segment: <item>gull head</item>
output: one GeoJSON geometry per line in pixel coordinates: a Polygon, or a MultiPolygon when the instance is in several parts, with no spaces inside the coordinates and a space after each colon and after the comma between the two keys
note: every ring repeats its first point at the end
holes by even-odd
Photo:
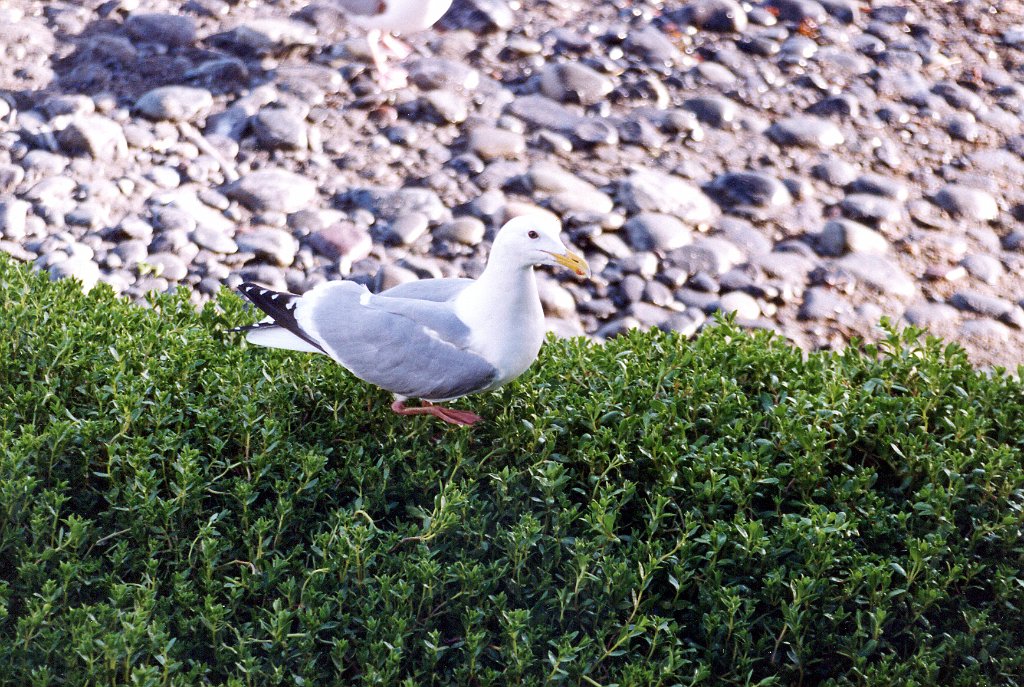
{"type": "Polygon", "coordinates": [[[503,259],[513,262],[522,263],[521,267],[529,267],[535,265],[546,265],[559,266],[569,269],[579,276],[590,276],[590,268],[582,257],[568,250],[560,239],[560,223],[553,218],[543,215],[523,215],[510,220],[501,228],[495,238],[492,250],[492,257],[496,252],[501,254],[503,259]]]}

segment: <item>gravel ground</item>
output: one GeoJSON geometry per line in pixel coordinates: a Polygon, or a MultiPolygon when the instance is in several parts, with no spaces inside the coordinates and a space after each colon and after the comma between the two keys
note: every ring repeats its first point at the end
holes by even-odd
{"type": "Polygon", "coordinates": [[[820,0],[649,2],[458,0],[435,30],[407,37],[416,53],[404,62],[409,86],[383,93],[372,78],[364,37],[324,1],[3,0],[0,9],[0,249],[60,277],[74,275],[89,287],[102,280],[131,298],[186,284],[197,302],[246,278],[299,293],[324,280],[349,277],[378,289],[421,277],[479,274],[494,230],[509,217],[529,211],[553,212],[595,269],[593,282],[543,273],[540,288],[553,331],[607,337],[633,326],[656,326],[694,333],[718,310],[733,311],[748,326],[774,329],[807,349],[841,347],[852,337],[875,339],[881,315],[920,325],[965,345],[979,366],[1024,364],[1024,4],[1018,0],[891,3],[820,0]]]}

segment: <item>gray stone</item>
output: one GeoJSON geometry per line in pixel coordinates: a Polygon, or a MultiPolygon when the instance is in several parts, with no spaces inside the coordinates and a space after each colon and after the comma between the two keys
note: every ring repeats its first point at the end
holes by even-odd
{"type": "Polygon", "coordinates": [[[947,184],[934,197],[934,202],[955,217],[979,221],[989,221],[997,219],[999,212],[995,197],[985,191],[957,184],[947,184]]]}
{"type": "Polygon", "coordinates": [[[28,202],[12,197],[0,197],[0,235],[8,239],[15,240],[23,239],[27,233],[27,220],[28,212],[31,206],[28,202]]]}
{"type": "Polygon", "coordinates": [[[248,173],[227,187],[225,191],[226,195],[238,201],[254,212],[280,212],[288,214],[307,208],[312,204],[317,194],[316,185],[311,181],[288,170],[268,168],[248,173]]]}
{"type": "Polygon", "coordinates": [[[312,46],[316,44],[317,36],[314,28],[305,22],[273,17],[258,19],[250,19],[228,31],[212,37],[212,42],[240,54],[254,54],[258,55],[275,54],[300,46],[312,46]]]}
{"type": "Polygon", "coordinates": [[[962,290],[953,294],[949,300],[950,304],[959,309],[997,319],[1018,329],[1024,325],[1024,310],[1018,305],[1006,299],[971,290],[962,290]]]}
{"type": "Polygon", "coordinates": [[[572,131],[583,118],[554,100],[538,94],[518,97],[509,105],[508,111],[515,116],[533,126],[563,132],[572,131]]]}
{"type": "Polygon", "coordinates": [[[352,264],[369,256],[373,246],[372,238],[367,230],[352,223],[346,222],[340,222],[314,232],[308,237],[307,242],[318,253],[332,260],[339,261],[341,273],[348,273],[351,269],[352,264]]]}
{"type": "Polygon", "coordinates": [[[685,5],[681,12],[681,20],[699,29],[711,31],[728,32],[742,32],[746,29],[748,21],[746,13],[741,5],[733,0],[694,0],[685,5]]]}
{"type": "Polygon", "coordinates": [[[722,295],[718,303],[718,309],[724,313],[735,313],[738,320],[755,320],[761,316],[761,309],[756,299],[748,294],[741,291],[734,291],[729,293],[722,295]]]}
{"type": "Polygon", "coordinates": [[[235,238],[238,247],[241,251],[255,254],[259,258],[266,259],[277,265],[286,267],[292,265],[299,248],[298,241],[288,232],[280,229],[270,228],[258,228],[247,232],[239,233],[235,238]]]}
{"type": "Polygon", "coordinates": [[[864,193],[855,193],[846,196],[842,201],[840,207],[844,214],[852,219],[872,223],[897,223],[903,219],[903,210],[900,204],[882,196],[864,193]]]}
{"type": "Polygon", "coordinates": [[[589,242],[596,248],[609,256],[622,259],[632,255],[632,250],[618,234],[603,233],[590,237],[589,242]]]}
{"type": "Polygon", "coordinates": [[[618,185],[618,201],[623,204],[629,213],[652,212],[673,215],[691,225],[701,225],[709,223],[719,214],[716,206],[699,188],[679,177],[649,168],[643,168],[636,171],[618,185]]]}
{"type": "Polygon", "coordinates": [[[474,91],[480,86],[481,78],[479,71],[462,61],[435,57],[425,57],[414,61],[407,66],[409,74],[409,80],[423,91],[442,89],[450,89],[470,91],[474,91]]]}
{"type": "Polygon", "coordinates": [[[959,318],[959,313],[957,309],[947,304],[930,302],[926,301],[909,305],[903,313],[903,318],[910,324],[921,327],[927,327],[945,324],[952,322],[959,318]]]}
{"type": "Polygon", "coordinates": [[[781,181],[767,173],[757,172],[727,172],[715,178],[710,188],[727,202],[734,205],[751,205],[764,208],[779,208],[791,205],[793,200],[789,191],[781,181]]]}
{"type": "Polygon", "coordinates": [[[402,284],[417,281],[419,278],[415,272],[400,266],[392,264],[384,264],[378,270],[373,279],[372,286],[372,290],[378,293],[402,284]]]}
{"type": "Polygon", "coordinates": [[[466,216],[457,218],[439,227],[433,233],[434,237],[440,239],[471,246],[475,246],[481,243],[485,237],[486,229],[484,222],[474,217],[466,216]]]}
{"type": "Polygon", "coordinates": [[[422,214],[433,224],[451,219],[451,213],[436,192],[430,189],[415,187],[406,187],[398,189],[357,189],[350,194],[350,200],[357,206],[370,211],[374,216],[387,222],[393,221],[405,215],[415,212],[422,214]]]}
{"type": "Polygon", "coordinates": [[[819,25],[825,23],[828,19],[828,14],[820,2],[813,0],[773,0],[773,6],[778,10],[778,18],[784,21],[800,23],[808,20],[819,25]]]}
{"type": "Polygon", "coordinates": [[[144,117],[154,120],[187,121],[194,121],[213,106],[213,98],[210,92],[205,89],[174,85],[155,88],[143,94],[135,103],[135,110],[144,117]]]}
{"type": "Polygon", "coordinates": [[[57,134],[57,139],[64,151],[71,155],[88,155],[99,160],[114,160],[128,155],[128,145],[121,126],[116,122],[101,115],[87,114],[75,116],[64,129],[57,134]]]}
{"type": "Polygon", "coordinates": [[[819,252],[823,255],[840,256],[848,252],[881,255],[888,253],[889,247],[887,239],[881,234],[866,226],[854,221],[842,219],[828,221],[821,232],[816,238],[816,244],[819,252]]]}
{"type": "Polygon", "coordinates": [[[712,237],[705,237],[692,244],[671,251],[666,257],[666,263],[682,270],[691,275],[701,272],[716,276],[745,261],[745,257],[737,247],[724,239],[712,237]]]}
{"type": "Polygon", "coordinates": [[[200,247],[215,253],[224,254],[233,254],[237,252],[238,248],[237,244],[231,236],[226,232],[222,230],[202,224],[198,224],[191,234],[191,240],[200,247]]]}
{"type": "Polygon", "coordinates": [[[613,82],[608,77],[585,65],[574,62],[550,64],[541,72],[541,90],[544,95],[556,101],[577,103],[587,106],[601,102],[613,89],[613,82]]]}
{"type": "Polygon", "coordinates": [[[188,273],[188,267],[185,261],[173,253],[160,252],[149,255],[145,262],[154,267],[156,276],[162,277],[170,281],[179,281],[185,278],[188,273]]]}
{"type": "Polygon", "coordinates": [[[554,279],[541,272],[537,277],[537,283],[540,300],[546,316],[567,319],[576,317],[576,305],[574,297],[567,289],[563,287],[554,279]]]}
{"type": "Polygon", "coordinates": [[[747,221],[734,217],[724,216],[715,224],[714,236],[725,239],[739,248],[748,258],[769,253],[772,249],[772,242],[762,233],[747,221]]]}
{"type": "Polygon", "coordinates": [[[767,135],[777,144],[787,146],[797,146],[822,149],[830,149],[843,143],[844,137],[836,125],[829,121],[821,118],[807,115],[799,115],[776,121],[767,131],[767,135]]]}
{"type": "Polygon", "coordinates": [[[734,101],[721,96],[702,96],[690,98],[684,101],[683,108],[693,113],[699,121],[717,127],[732,123],[736,118],[738,108],[734,101]]]}
{"type": "Polygon", "coordinates": [[[816,261],[802,254],[786,250],[777,249],[766,254],[755,256],[750,260],[751,264],[761,268],[766,274],[786,282],[802,285],[807,281],[809,273],[816,267],[816,261]]]}
{"type": "Polygon", "coordinates": [[[989,319],[980,319],[978,320],[968,320],[963,323],[960,328],[960,332],[965,338],[975,340],[987,344],[1008,342],[1011,333],[1008,327],[1000,322],[989,319]]]}
{"type": "Polygon", "coordinates": [[[273,108],[264,108],[252,119],[252,126],[258,142],[261,147],[266,149],[303,150],[309,146],[308,128],[304,118],[297,113],[287,109],[273,108]]]}
{"type": "Polygon", "coordinates": [[[909,199],[909,190],[904,183],[894,178],[871,173],[860,176],[851,183],[849,187],[850,192],[872,194],[882,196],[896,201],[903,202],[909,199]]]}
{"type": "Polygon", "coordinates": [[[468,140],[470,149],[483,159],[488,161],[496,159],[507,158],[520,158],[526,152],[526,141],[524,136],[517,132],[490,126],[481,126],[475,128],[470,132],[468,140]]]}
{"type": "Polygon", "coordinates": [[[138,41],[161,44],[170,47],[182,47],[190,44],[196,39],[196,29],[193,20],[187,16],[151,13],[141,13],[133,12],[125,22],[125,27],[131,37],[138,41]]]}
{"type": "Polygon", "coordinates": [[[453,89],[435,89],[427,92],[420,98],[424,111],[435,119],[445,123],[458,124],[464,122],[469,115],[469,102],[466,95],[453,89]]]}
{"type": "Polygon", "coordinates": [[[965,268],[970,275],[989,285],[997,285],[1005,272],[1005,270],[1000,260],[992,255],[980,254],[971,254],[966,256],[962,259],[960,264],[965,268]]]}
{"type": "Polygon", "coordinates": [[[99,267],[91,258],[83,256],[74,256],[51,265],[48,270],[51,279],[73,278],[81,282],[82,288],[85,292],[90,291],[98,282],[102,272],[99,267]]]}
{"type": "Polygon", "coordinates": [[[678,63],[682,58],[681,51],[673,44],[672,40],[656,27],[649,24],[641,28],[628,31],[623,45],[624,49],[632,53],[640,55],[648,64],[664,67],[678,63]]]}
{"type": "Polygon", "coordinates": [[[811,171],[815,177],[835,187],[843,187],[854,181],[858,173],[855,166],[845,161],[838,158],[828,158],[814,165],[811,171]]]}
{"type": "Polygon", "coordinates": [[[430,222],[425,214],[418,212],[411,212],[397,217],[389,222],[388,232],[390,239],[398,243],[406,245],[414,243],[427,232],[430,222]]]}
{"type": "Polygon", "coordinates": [[[677,218],[671,215],[657,213],[643,212],[629,219],[624,226],[632,247],[637,250],[667,252],[688,244],[692,242],[692,233],[690,228],[677,218]]]}
{"type": "Polygon", "coordinates": [[[858,280],[883,293],[898,297],[911,297],[917,293],[917,284],[898,264],[883,256],[853,253],[837,261],[837,265],[851,274],[858,280]]]}
{"type": "Polygon", "coordinates": [[[798,313],[798,318],[804,320],[814,320],[831,319],[840,314],[852,311],[852,307],[848,301],[836,292],[826,287],[815,286],[805,290],[802,304],[798,313]]]}

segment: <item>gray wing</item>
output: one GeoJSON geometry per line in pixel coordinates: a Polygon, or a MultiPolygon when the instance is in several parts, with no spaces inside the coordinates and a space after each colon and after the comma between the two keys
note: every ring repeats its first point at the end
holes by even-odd
{"type": "Polygon", "coordinates": [[[394,298],[407,298],[420,300],[441,302],[451,300],[474,281],[466,278],[445,278],[439,279],[435,278],[408,282],[383,291],[378,295],[394,298]]]}
{"type": "Polygon", "coordinates": [[[383,13],[386,9],[386,0],[331,0],[332,3],[344,12],[348,14],[367,16],[375,16],[383,13]]]}
{"type": "Polygon", "coordinates": [[[400,395],[435,401],[448,400],[487,389],[499,373],[488,361],[468,349],[471,331],[444,303],[372,295],[354,282],[336,282],[317,288],[301,300],[296,308],[296,318],[302,328],[322,346],[325,351],[359,378],[400,395]]]}

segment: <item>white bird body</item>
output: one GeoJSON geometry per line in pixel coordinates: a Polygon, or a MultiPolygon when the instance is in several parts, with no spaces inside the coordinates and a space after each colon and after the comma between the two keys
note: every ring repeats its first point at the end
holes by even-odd
{"type": "Polygon", "coordinates": [[[506,224],[495,238],[487,266],[478,279],[433,279],[405,284],[376,295],[352,281],[322,283],[302,296],[269,291],[254,284],[243,284],[239,289],[270,317],[248,329],[247,340],[259,345],[328,355],[359,378],[393,392],[398,400],[391,408],[402,414],[429,413],[454,424],[472,424],[480,418],[468,412],[428,405],[418,408],[405,408],[403,401],[410,396],[436,403],[494,389],[521,375],[536,359],[545,334],[544,318],[533,269],[535,264],[558,264],[582,275],[590,271],[583,259],[566,250],[558,236],[558,223],[543,217],[519,217],[506,224]]]}
{"type": "Polygon", "coordinates": [[[406,79],[403,71],[387,66],[386,52],[402,60],[411,53],[411,48],[393,36],[394,33],[406,33],[426,30],[439,20],[451,6],[453,0],[333,0],[334,5],[339,8],[352,23],[367,30],[367,39],[372,59],[377,70],[377,79],[385,89],[403,87],[406,79]]]}
{"type": "MultiPolygon", "coordinates": [[[[382,11],[372,14],[366,14],[349,11],[347,15],[352,23],[365,29],[372,29],[400,33],[418,32],[428,29],[444,15],[452,4],[452,0],[379,0],[378,6],[382,11]]],[[[346,2],[342,1],[340,5],[344,9],[346,2]]]]}
{"type": "Polygon", "coordinates": [[[544,316],[537,289],[533,267],[509,268],[509,263],[491,262],[480,278],[462,291],[454,300],[455,313],[473,332],[470,342],[471,348],[493,365],[498,372],[492,385],[487,390],[496,388],[521,375],[537,357],[544,338],[545,328],[544,316]],[[501,294],[501,298],[494,298],[492,294],[501,294]]]}

